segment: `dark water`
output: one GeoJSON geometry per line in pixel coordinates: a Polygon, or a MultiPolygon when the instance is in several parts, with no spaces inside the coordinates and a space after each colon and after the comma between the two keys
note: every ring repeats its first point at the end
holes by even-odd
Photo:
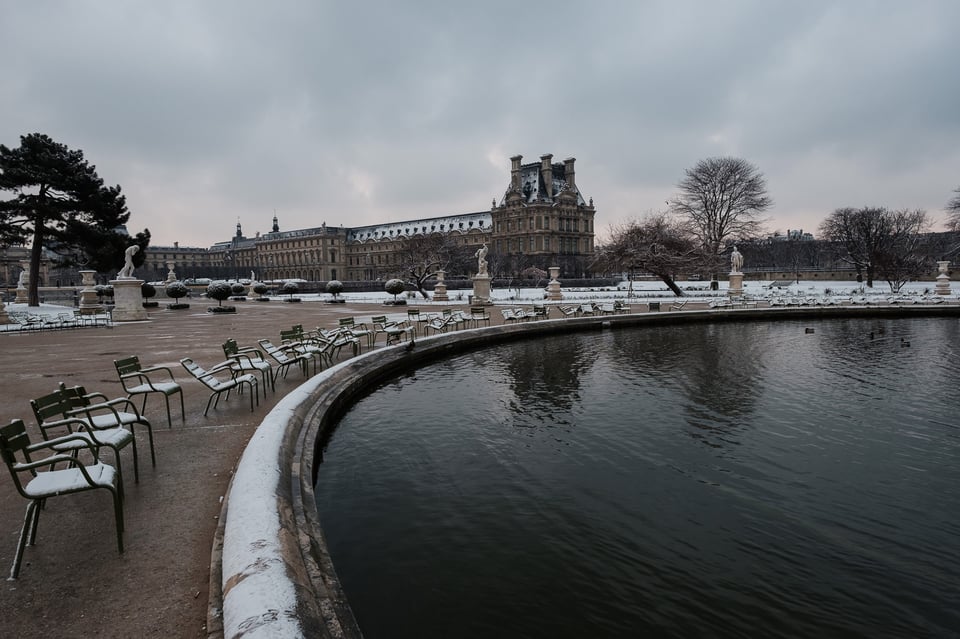
{"type": "Polygon", "coordinates": [[[960,635],[960,321],[928,320],[844,320],[612,330],[506,345],[431,365],[376,389],[346,416],[325,449],[317,485],[317,502],[332,556],[361,628],[368,639],[414,637],[931,637],[960,635]]]}

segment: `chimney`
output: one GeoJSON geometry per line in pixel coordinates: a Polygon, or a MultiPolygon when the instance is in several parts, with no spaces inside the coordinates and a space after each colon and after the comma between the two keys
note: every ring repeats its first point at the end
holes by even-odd
{"type": "Polygon", "coordinates": [[[545,193],[546,199],[551,200],[553,197],[553,181],[551,161],[552,159],[552,154],[546,154],[541,156],[541,180],[545,193]]]}
{"type": "Polygon", "coordinates": [[[575,174],[574,168],[575,158],[571,157],[564,160],[564,178],[570,191],[576,191],[575,174]]]}
{"type": "Polygon", "coordinates": [[[517,155],[510,158],[511,160],[511,190],[520,191],[521,185],[520,166],[521,168],[522,155],[517,155]]]}

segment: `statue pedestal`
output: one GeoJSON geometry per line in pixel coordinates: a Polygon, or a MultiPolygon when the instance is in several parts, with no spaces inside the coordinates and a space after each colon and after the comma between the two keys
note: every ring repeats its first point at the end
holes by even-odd
{"type": "Polygon", "coordinates": [[[491,285],[491,279],[489,275],[481,274],[473,277],[473,287],[472,304],[478,306],[491,305],[490,297],[491,285]]]}
{"type": "Polygon", "coordinates": [[[2,299],[0,299],[0,324],[6,324],[10,323],[9,318],[2,299]]]}
{"type": "Polygon", "coordinates": [[[731,272],[729,275],[729,280],[728,297],[737,297],[743,295],[743,273],[739,272],[731,272]]]}
{"type": "Polygon", "coordinates": [[[31,273],[30,272],[30,265],[29,261],[22,261],[21,264],[22,270],[16,291],[15,303],[22,304],[27,304],[29,301],[29,296],[28,292],[30,284],[31,273]]]}
{"type": "Polygon", "coordinates": [[[950,262],[948,261],[938,261],[939,274],[937,275],[934,293],[938,295],[942,295],[946,296],[951,294],[950,281],[948,270],[950,262]]]}
{"type": "Polygon", "coordinates": [[[449,301],[449,299],[444,281],[445,273],[442,269],[437,272],[437,281],[434,288],[433,301],[449,301]]]}
{"type": "Polygon", "coordinates": [[[559,301],[563,299],[561,291],[561,285],[557,278],[559,275],[559,267],[549,267],[550,280],[546,288],[547,296],[547,300],[559,301]]]}
{"type": "Polygon", "coordinates": [[[80,291],[80,295],[79,306],[81,313],[92,314],[102,313],[103,307],[99,302],[95,288],[95,281],[94,277],[97,271],[89,270],[79,270],[81,277],[81,283],[83,287],[80,291]]]}
{"type": "Polygon", "coordinates": [[[141,289],[144,280],[134,279],[118,279],[110,282],[114,289],[114,299],[115,303],[112,318],[115,322],[148,320],[147,311],[143,308],[143,299],[141,289]]]}

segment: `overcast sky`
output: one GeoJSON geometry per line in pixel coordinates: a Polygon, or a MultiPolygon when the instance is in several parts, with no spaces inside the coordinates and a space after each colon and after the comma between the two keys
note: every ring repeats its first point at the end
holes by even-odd
{"type": "Polygon", "coordinates": [[[844,205],[925,208],[942,231],[943,208],[960,182],[960,3],[956,0],[825,1],[709,0],[543,2],[435,0],[377,1],[0,0],[0,143],[14,148],[23,134],[39,132],[82,152],[108,184],[120,184],[128,199],[131,233],[149,227],[155,244],[205,246],[232,237],[238,217],[247,236],[268,231],[275,210],[283,231],[325,224],[352,226],[484,210],[507,189],[512,154],[531,162],[550,152],[556,161],[575,156],[578,187],[598,207],[597,229],[664,207],[686,169],[706,157],[734,156],[746,159],[764,173],[772,199],[769,230],[815,229],[828,213],[844,205]]]}

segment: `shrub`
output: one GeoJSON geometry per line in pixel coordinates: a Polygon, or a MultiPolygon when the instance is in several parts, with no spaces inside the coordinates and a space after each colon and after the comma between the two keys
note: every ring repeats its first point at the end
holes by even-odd
{"type": "Polygon", "coordinates": [[[344,287],[343,283],[338,280],[331,280],[327,283],[326,288],[327,292],[331,294],[335,298],[343,291],[344,287]]]}
{"type": "Polygon", "coordinates": [[[235,296],[241,296],[245,295],[246,291],[246,287],[242,284],[238,282],[231,285],[231,293],[235,296]]]}
{"type": "Polygon", "coordinates": [[[207,286],[207,296],[218,301],[218,306],[222,306],[222,301],[228,299],[231,294],[231,287],[226,281],[214,281],[207,286]]]}
{"type": "Polygon", "coordinates": [[[295,282],[285,282],[281,288],[281,292],[288,295],[288,302],[300,301],[299,298],[295,298],[294,296],[299,290],[299,285],[295,282]]]}
{"type": "MultiPolygon", "coordinates": [[[[141,294],[144,300],[148,300],[157,294],[156,287],[148,283],[145,282],[141,284],[141,294]]],[[[143,307],[149,308],[158,306],[158,303],[154,301],[143,301],[143,307]]]]}
{"type": "Polygon", "coordinates": [[[262,282],[258,282],[253,285],[252,290],[261,298],[263,298],[265,294],[269,289],[267,285],[262,282]]]}
{"type": "Polygon", "coordinates": [[[341,303],[345,301],[337,297],[343,291],[344,287],[342,282],[338,280],[330,280],[326,286],[326,290],[334,297],[327,302],[334,303],[341,303]]]}
{"type": "Polygon", "coordinates": [[[385,284],[385,291],[393,295],[394,297],[392,304],[398,304],[397,295],[405,291],[406,285],[402,279],[390,279],[385,284]]]}
{"type": "Polygon", "coordinates": [[[189,290],[186,285],[179,281],[175,281],[168,284],[165,289],[166,295],[175,300],[188,296],[189,290]]]}

